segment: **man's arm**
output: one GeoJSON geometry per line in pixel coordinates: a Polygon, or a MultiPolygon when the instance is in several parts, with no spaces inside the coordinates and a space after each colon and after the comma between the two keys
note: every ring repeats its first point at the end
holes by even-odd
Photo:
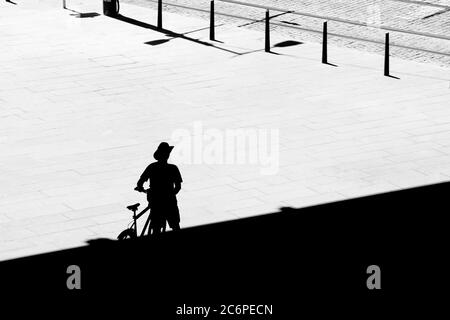
{"type": "Polygon", "coordinates": [[[149,178],[149,167],[147,167],[141,175],[137,183],[136,191],[143,191],[145,190],[143,186],[143,185],[149,178]]]}
{"type": "Polygon", "coordinates": [[[174,193],[175,195],[180,191],[181,187],[181,182],[183,181],[181,175],[181,174],[177,166],[174,166],[174,186],[175,184],[174,193]]]}
{"type": "Polygon", "coordinates": [[[175,185],[174,191],[175,195],[181,190],[181,182],[178,182],[178,181],[174,183],[175,185]]]}

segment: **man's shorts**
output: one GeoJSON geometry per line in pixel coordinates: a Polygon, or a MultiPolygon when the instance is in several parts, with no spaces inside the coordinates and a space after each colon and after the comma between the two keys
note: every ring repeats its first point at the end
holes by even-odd
{"type": "Polygon", "coordinates": [[[151,218],[150,227],[165,227],[166,220],[170,228],[173,229],[179,226],[180,220],[180,216],[178,207],[176,202],[168,204],[159,206],[154,204],[151,208],[151,218]]]}

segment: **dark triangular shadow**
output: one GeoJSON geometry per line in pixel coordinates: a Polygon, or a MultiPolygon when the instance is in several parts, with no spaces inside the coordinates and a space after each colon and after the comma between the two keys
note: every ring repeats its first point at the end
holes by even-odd
{"type": "MultiPolygon", "coordinates": [[[[150,308],[142,308],[148,319],[171,319],[176,306],[183,306],[188,300],[212,303],[232,298],[241,301],[249,298],[276,304],[294,314],[298,311],[299,295],[304,302],[309,296],[323,304],[324,294],[339,305],[346,304],[353,309],[355,302],[370,305],[376,300],[378,309],[382,301],[398,301],[398,295],[410,302],[420,291],[430,296],[439,288],[448,288],[448,265],[446,261],[448,225],[446,215],[450,183],[443,183],[301,208],[283,208],[278,212],[178,230],[160,234],[121,241],[97,239],[85,246],[0,262],[0,280],[2,293],[6,293],[9,300],[18,299],[20,303],[39,302],[44,304],[62,299],[72,305],[76,297],[99,304],[99,297],[105,298],[109,307],[101,308],[102,316],[108,310],[115,314],[123,310],[130,313],[130,306],[148,304],[150,308]],[[381,268],[383,291],[378,291],[378,297],[392,297],[387,300],[377,300],[377,291],[367,289],[367,268],[374,264],[381,268]],[[74,267],[80,271],[81,291],[70,288],[76,280],[74,271],[68,267],[74,267]],[[162,316],[154,315],[158,308],[163,312],[162,316]],[[291,289],[302,288],[293,295],[291,289]]],[[[2,304],[3,313],[8,305],[2,304]]]]}
{"type": "Polygon", "coordinates": [[[302,288],[304,299],[314,293],[314,298],[323,303],[323,291],[334,300],[338,296],[353,308],[356,300],[373,304],[377,293],[366,288],[367,268],[374,264],[380,267],[386,291],[380,291],[384,297],[389,293],[395,302],[400,294],[405,298],[417,297],[419,290],[430,296],[437,287],[447,288],[448,279],[442,276],[448,273],[446,237],[448,227],[446,214],[450,183],[432,185],[301,208],[283,208],[278,212],[173,231],[152,236],[120,241],[101,239],[93,240],[86,246],[0,262],[0,277],[1,289],[10,300],[17,297],[21,303],[40,300],[47,304],[50,298],[42,292],[51,292],[51,298],[64,298],[72,304],[76,290],[68,289],[74,278],[69,266],[81,269],[81,289],[78,294],[97,303],[100,296],[108,298],[109,310],[116,314],[120,305],[129,311],[139,297],[152,307],[144,310],[147,317],[152,312],[151,319],[171,319],[176,306],[191,301],[220,301],[228,299],[245,300],[249,297],[290,308],[290,312],[297,312],[299,292],[292,296],[292,288],[302,288]],[[153,316],[158,305],[164,305],[163,316],[153,316]],[[113,296],[121,303],[111,306],[113,296]]]}

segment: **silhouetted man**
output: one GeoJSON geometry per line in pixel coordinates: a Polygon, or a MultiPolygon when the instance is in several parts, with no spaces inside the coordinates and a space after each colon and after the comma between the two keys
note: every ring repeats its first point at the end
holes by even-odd
{"type": "Polygon", "coordinates": [[[151,205],[151,217],[149,233],[152,229],[154,233],[158,233],[165,228],[167,222],[172,230],[179,230],[180,216],[177,204],[176,194],[180,191],[182,179],[180,172],[177,166],[167,162],[171,152],[174,147],[165,142],[161,142],[153,156],[158,161],[152,163],[145,169],[137,183],[136,191],[145,191],[143,184],[148,180],[150,180],[149,200],[151,205]]]}

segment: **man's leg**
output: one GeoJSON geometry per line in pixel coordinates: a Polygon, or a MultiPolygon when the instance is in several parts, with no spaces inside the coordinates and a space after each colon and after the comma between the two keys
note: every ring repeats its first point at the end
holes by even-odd
{"type": "Polygon", "coordinates": [[[176,230],[180,230],[180,225],[179,227],[180,220],[180,216],[178,208],[176,204],[175,206],[170,209],[172,210],[168,210],[168,213],[167,220],[170,228],[175,231],[176,230]]]}
{"type": "Polygon", "coordinates": [[[149,231],[149,234],[157,234],[161,233],[161,230],[164,222],[165,225],[165,219],[162,213],[163,212],[160,207],[154,206],[152,209],[151,216],[152,214],[151,219],[149,231]]]}
{"type": "Polygon", "coordinates": [[[173,223],[171,227],[172,230],[180,230],[180,228],[179,223],[173,223]]]}

